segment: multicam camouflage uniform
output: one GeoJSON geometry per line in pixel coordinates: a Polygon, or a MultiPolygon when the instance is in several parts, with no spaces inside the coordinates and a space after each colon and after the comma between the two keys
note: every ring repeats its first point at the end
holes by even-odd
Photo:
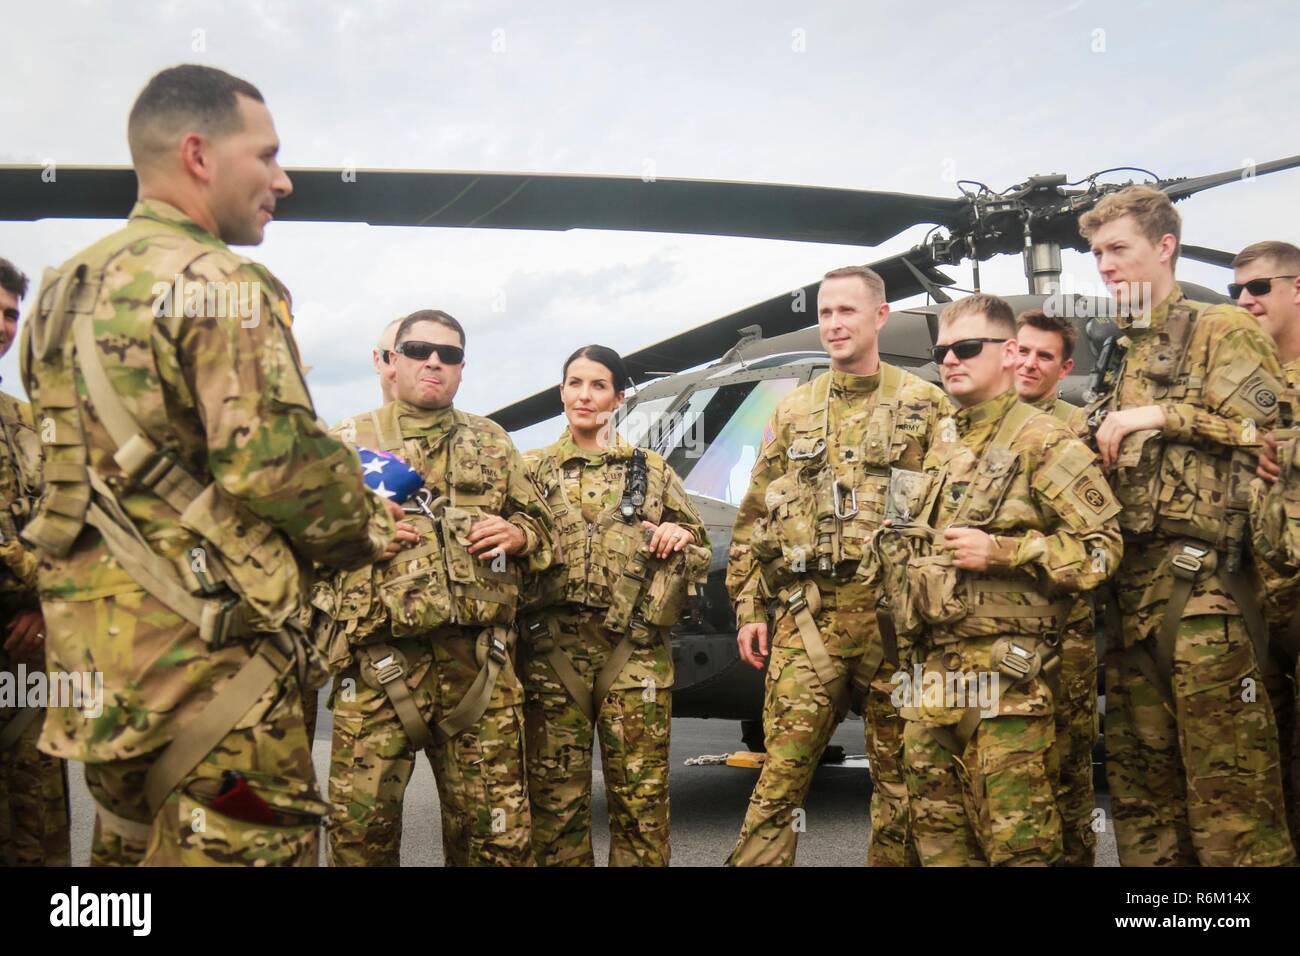
{"type": "MultiPolygon", "coordinates": [[[[1115,503],[1091,451],[1055,418],[1035,411],[1008,392],[956,413],[926,454],[924,469],[909,492],[907,511],[939,533],[950,527],[976,527],[992,535],[995,550],[987,573],[960,571],[937,544],[882,565],[887,594],[901,635],[911,644],[914,667],[910,687],[898,684],[905,722],[904,748],[915,841],[923,866],[1056,864],[1062,853],[1062,822],[1056,799],[1057,774],[1052,685],[1059,674],[1059,643],[1077,593],[1095,586],[1115,570],[1121,551],[1115,503]],[[988,681],[984,699],[978,699],[978,680],[988,681]]],[[[881,531],[879,544],[893,531],[881,531]]]]}
{"type": "Polygon", "coordinates": [[[673,668],[669,631],[682,610],[688,584],[702,583],[710,557],[705,529],[676,473],[654,452],[643,452],[643,505],[633,505],[636,467],[633,448],[618,436],[605,451],[582,451],[567,430],[554,445],[526,453],[528,467],[554,515],[565,563],[534,582],[543,610],[529,614],[521,656],[524,677],[527,755],[534,849],[540,865],[592,865],[591,822],[592,752],[594,732],[599,732],[610,819],[610,865],[669,865],[669,749],[673,668]],[[632,560],[650,533],[641,521],[676,523],[692,533],[696,542],[669,560],[645,559],[641,568],[632,560]],[[610,617],[630,619],[616,630],[606,625],[610,617]]]}
{"type": "Polygon", "coordinates": [[[1300,474],[1296,470],[1296,427],[1300,425],[1300,358],[1283,366],[1286,391],[1278,424],[1284,430],[1279,436],[1283,443],[1279,454],[1284,470],[1283,479],[1270,485],[1258,479],[1253,483],[1251,509],[1253,541],[1264,586],[1264,608],[1270,635],[1270,650],[1277,665],[1265,679],[1278,730],[1279,752],[1283,766],[1283,789],[1293,846],[1300,846],[1300,743],[1295,731],[1300,719],[1300,703],[1297,699],[1296,684],[1300,679],[1297,646],[1300,642],[1300,541],[1296,536],[1300,529],[1300,474]]]}
{"type": "Polygon", "coordinates": [[[1245,539],[1249,491],[1259,439],[1275,419],[1282,377],[1273,345],[1248,313],[1233,306],[1191,302],[1176,288],[1144,320],[1119,319],[1130,342],[1112,392],[1098,406],[1111,411],[1159,404],[1167,415],[1164,429],[1134,432],[1124,439],[1111,483],[1122,506],[1125,557],[1115,580],[1120,628],[1108,623],[1105,732],[1108,778],[1120,860],[1123,865],[1278,865],[1294,859],[1285,819],[1276,725],[1263,680],[1264,673],[1246,622],[1258,614],[1257,582],[1243,570],[1233,575],[1229,565],[1245,539]]]}
{"type": "Polygon", "coordinates": [[[510,438],[495,422],[448,407],[431,411],[397,400],[375,411],[344,420],[333,432],[348,442],[395,452],[423,476],[435,518],[412,513],[422,541],[388,561],[335,577],[315,591],[333,663],[346,667],[335,679],[334,730],[329,789],[332,817],[328,843],[331,865],[399,865],[403,799],[418,749],[424,750],[433,768],[440,797],[445,862],[449,865],[531,865],[530,817],[524,767],[523,690],[513,665],[514,622],[522,570],[543,571],[556,558],[551,517],[510,438]],[[515,523],[528,538],[524,557],[485,562],[469,554],[465,536],[473,522],[491,513],[515,523]]]}
{"type": "MultiPolygon", "coordinates": [[[[1057,788],[1057,803],[1062,819],[1063,852],[1060,865],[1090,867],[1095,863],[1096,832],[1093,825],[1094,787],[1092,755],[1098,736],[1097,679],[1098,665],[1094,610],[1091,596],[1080,595],[1073,603],[1060,643],[1061,664],[1054,704],[1055,735],[1059,756],[1059,780],[1057,788]]],[[[1078,437],[1086,432],[1086,414],[1082,408],[1049,395],[1031,404],[1061,421],[1078,437]]]]}
{"type": "MultiPolygon", "coordinates": [[[[0,866],[66,866],[70,862],[69,823],[65,761],[42,753],[36,747],[41,728],[40,713],[0,704],[0,866]]],[[[0,640],[2,644],[17,613],[40,609],[36,591],[37,556],[17,537],[41,485],[39,440],[32,429],[30,407],[5,393],[0,393],[0,640]]],[[[17,659],[0,648],[0,674],[9,673],[17,690],[17,659]]],[[[44,670],[44,653],[24,662],[29,670],[44,670]]]]}
{"type": "Polygon", "coordinates": [[[133,208],[128,224],[46,275],[34,315],[22,333],[23,373],[45,455],[46,492],[22,536],[44,552],[39,574],[51,669],[102,674],[102,714],[67,707],[49,710],[40,744],[47,753],[87,762],[86,781],[99,809],[92,861],[101,864],[315,865],[322,813],[303,724],[299,677],[309,656],[293,623],[306,604],[310,560],[345,565],[380,554],[393,524],[365,488],[355,454],[326,434],[316,419],[292,336],[287,293],[266,269],[234,254],[220,241],[167,203],[145,199],[133,208]],[[252,791],[276,810],[271,827],[235,819],[211,807],[226,770],[242,772],[252,791]],[[179,280],[186,302],[162,298],[179,280]],[[220,287],[224,305],[204,294],[220,287]],[[230,303],[247,300],[249,316],[230,303]]]}
{"type": "Polygon", "coordinates": [[[889,468],[918,468],[937,425],[951,407],[940,389],[883,362],[879,373],[863,376],[832,370],[783,399],[766,430],[749,489],[738,511],[729,558],[726,586],[736,606],[737,626],[766,621],[768,602],[779,602],[766,681],[764,725],[767,756],[729,863],[740,865],[792,865],[797,845],[796,818],[826,744],[850,705],[849,683],[864,690],[864,721],[873,785],[869,865],[915,865],[902,763],[902,720],[890,701],[890,677],[898,668],[897,651],[883,638],[876,614],[877,591],[868,586],[871,535],[882,519],[889,468]]]}

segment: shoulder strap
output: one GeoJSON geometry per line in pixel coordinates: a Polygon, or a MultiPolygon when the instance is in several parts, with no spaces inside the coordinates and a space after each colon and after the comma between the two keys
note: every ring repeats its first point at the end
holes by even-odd
{"type": "Polygon", "coordinates": [[[1032,418],[1041,413],[1036,407],[1020,402],[1016,402],[1004,418],[992,440],[986,448],[984,454],[993,449],[1009,449],[1014,440],[1021,430],[1032,418]]]}
{"type": "Polygon", "coordinates": [[[375,441],[381,450],[392,452],[400,452],[403,448],[403,440],[397,414],[397,407],[395,402],[389,402],[380,408],[369,413],[367,417],[374,430],[375,441]]]}
{"type": "Polygon", "coordinates": [[[895,405],[904,380],[902,370],[890,364],[881,362],[881,382],[879,386],[880,394],[878,398],[878,404],[891,406],[895,405]]]}

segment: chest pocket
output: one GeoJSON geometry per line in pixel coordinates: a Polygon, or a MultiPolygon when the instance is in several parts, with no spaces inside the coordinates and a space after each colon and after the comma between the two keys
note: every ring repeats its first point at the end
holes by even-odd
{"type": "Polygon", "coordinates": [[[768,511],[770,526],[785,562],[798,573],[811,564],[814,549],[818,506],[818,485],[827,483],[821,481],[821,472],[826,465],[827,451],[825,439],[804,436],[793,440],[787,451],[791,467],[787,472],[771,482],[766,490],[765,503],[768,511]]]}
{"type": "Polygon", "coordinates": [[[985,452],[967,489],[965,497],[951,523],[957,525],[977,527],[987,524],[997,513],[1018,469],[1018,455],[1006,448],[989,448],[985,452]]]}

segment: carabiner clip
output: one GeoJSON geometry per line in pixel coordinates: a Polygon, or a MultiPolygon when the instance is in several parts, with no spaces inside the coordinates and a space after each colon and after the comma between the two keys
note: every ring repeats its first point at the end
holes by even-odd
{"type": "Polygon", "coordinates": [[[841,520],[845,520],[854,517],[859,511],[855,487],[849,489],[850,499],[850,509],[846,512],[842,510],[842,504],[841,485],[839,479],[835,479],[832,484],[833,494],[833,506],[835,517],[841,520]]]}

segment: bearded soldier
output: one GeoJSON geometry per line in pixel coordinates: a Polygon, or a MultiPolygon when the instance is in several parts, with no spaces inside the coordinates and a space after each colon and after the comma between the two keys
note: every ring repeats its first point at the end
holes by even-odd
{"type": "Polygon", "coordinates": [[[906,719],[905,758],[916,845],[923,865],[1017,865],[1057,863],[1062,853],[1061,817],[1057,805],[1053,709],[1060,694],[1061,638],[1077,593],[1095,586],[1115,570],[1121,551],[1115,503],[1090,450],[1055,418],[1018,401],[1012,382],[1018,352],[1012,308],[997,296],[973,295],[944,308],[933,353],[950,396],[961,406],[926,453],[923,474],[896,471],[891,479],[889,527],[877,535],[892,616],[913,648],[913,671],[896,674],[896,696],[906,719]]]}
{"type": "Polygon", "coordinates": [[[865,697],[863,707],[873,786],[869,863],[882,866],[916,863],[910,847],[906,785],[902,773],[902,722],[890,702],[889,675],[897,670],[897,650],[876,619],[876,592],[867,586],[870,536],[882,519],[889,467],[917,468],[949,406],[941,390],[879,359],[878,336],[890,313],[882,279],[867,267],[847,267],[827,273],[818,292],[819,336],[831,358],[832,370],[783,399],[767,427],[749,489],[738,510],[727,572],[727,587],[735,604],[740,657],[760,669],[769,650],[768,609],[776,611],[763,714],[767,755],[729,862],[736,865],[792,865],[795,857],[799,811],[828,740],[850,704],[850,681],[865,697]]]}
{"type": "MultiPolygon", "coordinates": [[[[25,690],[18,665],[23,663],[30,671],[44,671],[45,626],[37,593],[37,555],[17,536],[41,490],[39,440],[33,428],[29,405],[0,391],[0,634],[0,678],[8,677],[20,694],[25,690]]],[[[42,711],[30,701],[0,706],[0,866],[66,866],[70,861],[68,800],[65,762],[38,750],[42,711]]],[[[6,353],[16,338],[19,318],[18,303],[27,291],[28,278],[7,260],[0,257],[0,357],[6,353]]]]}
{"type": "Polygon", "coordinates": [[[39,578],[51,670],[103,674],[103,707],[50,709],[40,745],[49,754],[86,761],[86,781],[97,806],[95,863],[315,865],[322,815],[302,713],[301,686],[315,658],[301,628],[312,561],[348,566],[385,554],[394,533],[392,519],[364,486],[357,457],[320,428],[303,378],[285,289],[266,269],[231,252],[227,243],[258,244],[277,201],[292,188],[277,159],[278,138],[258,89],[215,68],[181,65],[154,76],[132,108],[127,133],[141,193],[126,225],[47,274],[21,344],[24,377],[44,451],[46,491],[21,537],[44,552],[39,578]]]}
{"type": "Polygon", "coordinates": [[[1244,549],[1248,528],[1249,487],[1261,436],[1275,421],[1283,381],[1276,350],[1255,319],[1236,306],[1199,303],[1187,300],[1173,278],[1182,224],[1167,195],[1149,186],[1132,186],[1107,196],[1080,218],[1079,229],[1091,245],[1099,273],[1119,304],[1122,358],[1111,376],[1111,389],[1091,406],[1096,445],[1120,503],[1126,553],[1108,601],[1105,734],[1108,778],[1120,861],[1124,865],[1281,865],[1295,858],[1285,818],[1276,725],[1264,681],[1271,664],[1256,577],[1244,549]]]}
{"type": "MultiPolygon", "coordinates": [[[[1095,859],[1093,751],[1098,735],[1097,684],[1098,664],[1092,601],[1086,595],[1074,601],[1060,641],[1061,666],[1053,705],[1059,772],[1057,802],[1062,818],[1063,866],[1093,866],[1095,859]]],[[[1079,437],[1084,434],[1087,419],[1084,410],[1063,400],[1057,394],[1060,383],[1072,370],[1077,331],[1071,322],[1036,309],[1017,316],[1017,361],[1015,383],[1020,401],[1053,415],[1079,437]]]]}
{"type": "Polygon", "coordinates": [[[424,750],[434,770],[440,798],[445,861],[451,865],[530,865],[533,859],[524,764],[523,689],[513,665],[514,622],[523,570],[544,571],[555,559],[552,519],[518,452],[498,424],[452,407],[464,367],[465,332],[458,321],[443,311],[420,310],[402,319],[395,336],[394,402],[342,422],[334,433],[358,446],[397,454],[424,479],[420,511],[409,516],[412,545],[389,561],[338,576],[317,590],[316,605],[324,612],[331,659],[346,668],[336,680],[329,796],[334,811],[328,846],[332,865],[397,865],[400,861],[403,798],[418,751],[424,750]]]}

